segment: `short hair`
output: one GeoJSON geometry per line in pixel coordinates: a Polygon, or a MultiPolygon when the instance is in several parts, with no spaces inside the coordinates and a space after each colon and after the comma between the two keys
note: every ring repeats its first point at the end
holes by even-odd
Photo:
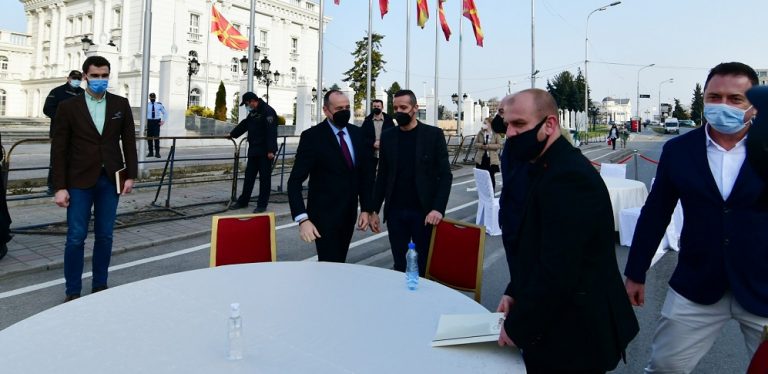
{"type": "Polygon", "coordinates": [[[101,56],[89,56],[83,63],[82,68],[83,74],[87,75],[88,70],[90,66],[101,67],[105,66],[111,70],[111,66],[108,60],[101,56]]]}
{"type": "Polygon", "coordinates": [[[155,93],[151,93],[150,92],[149,97],[156,97],[155,93]]]}
{"type": "Polygon", "coordinates": [[[409,96],[410,100],[410,104],[413,106],[417,105],[417,100],[416,96],[413,91],[406,89],[405,89],[397,91],[394,95],[394,98],[405,96],[409,96]]]}
{"type": "Polygon", "coordinates": [[[558,106],[553,96],[546,90],[535,88],[530,88],[521,91],[514,95],[515,96],[505,98],[506,102],[510,104],[514,101],[515,97],[524,93],[532,96],[534,103],[535,109],[539,117],[544,116],[558,116],[558,106]]]}
{"type": "Polygon", "coordinates": [[[712,77],[716,75],[725,75],[746,76],[751,82],[752,86],[755,86],[759,84],[758,76],[755,70],[746,64],[738,62],[724,62],[726,63],[721,63],[711,69],[706,79],[704,87],[705,90],[712,77]]]}
{"type": "Polygon", "coordinates": [[[383,107],[383,100],[377,99],[373,99],[371,102],[371,104],[378,103],[382,104],[383,107]]]}
{"type": "Polygon", "coordinates": [[[331,89],[326,92],[323,99],[323,107],[325,108],[329,108],[330,102],[330,96],[335,93],[343,94],[344,93],[339,90],[335,89],[331,89]]]}
{"type": "Polygon", "coordinates": [[[81,79],[83,74],[79,71],[77,70],[73,70],[69,72],[68,77],[68,78],[75,79],[81,79]]]}

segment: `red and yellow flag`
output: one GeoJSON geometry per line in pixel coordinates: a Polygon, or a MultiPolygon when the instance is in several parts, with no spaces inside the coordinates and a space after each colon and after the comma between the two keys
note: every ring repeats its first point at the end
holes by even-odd
{"type": "Polygon", "coordinates": [[[440,24],[446,39],[448,42],[451,34],[451,31],[447,22],[444,10],[443,3],[447,0],[438,0],[439,14],[439,18],[440,24]]]}
{"type": "Polygon", "coordinates": [[[386,13],[388,13],[388,0],[379,0],[379,3],[382,20],[386,13]]]}
{"type": "Polygon", "coordinates": [[[216,35],[219,41],[227,47],[237,50],[243,50],[247,49],[249,44],[247,38],[240,34],[240,32],[231,25],[218,11],[213,5],[212,7],[211,32],[216,35]]]}
{"type": "Polygon", "coordinates": [[[483,47],[483,38],[484,38],[476,6],[475,5],[474,0],[463,0],[463,15],[469,19],[472,23],[477,45],[483,47]]]}
{"type": "Polygon", "coordinates": [[[417,24],[422,28],[424,28],[429,17],[429,12],[428,7],[427,0],[417,0],[417,24]]]}

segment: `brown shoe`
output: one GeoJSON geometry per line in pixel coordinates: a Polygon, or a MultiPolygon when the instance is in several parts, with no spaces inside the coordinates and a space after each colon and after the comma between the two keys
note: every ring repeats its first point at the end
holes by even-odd
{"type": "Polygon", "coordinates": [[[80,294],[73,294],[71,295],[66,295],[64,302],[66,303],[67,302],[80,298],[80,294]]]}

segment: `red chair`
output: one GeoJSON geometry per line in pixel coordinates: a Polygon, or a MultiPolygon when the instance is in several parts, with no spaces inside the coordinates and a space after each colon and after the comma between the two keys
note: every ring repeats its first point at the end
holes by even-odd
{"type": "Polygon", "coordinates": [[[484,251],[485,227],[444,218],[439,224],[433,227],[426,271],[426,278],[432,280],[461,291],[474,292],[475,300],[480,303],[481,297],[481,291],[484,251]]]}
{"type": "Polygon", "coordinates": [[[747,370],[747,374],[768,374],[768,325],[765,325],[763,332],[763,340],[756,351],[747,370]]]}
{"type": "Polygon", "coordinates": [[[214,216],[212,220],[210,267],[232,264],[263,262],[276,262],[275,216],[273,212],[268,213],[225,216],[214,216]]]}

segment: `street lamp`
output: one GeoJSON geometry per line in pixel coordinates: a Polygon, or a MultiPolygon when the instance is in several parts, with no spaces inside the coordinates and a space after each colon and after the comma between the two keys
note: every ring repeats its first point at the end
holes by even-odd
{"type": "Polygon", "coordinates": [[[651,64],[647,65],[640,68],[637,73],[637,100],[636,105],[637,107],[636,112],[636,116],[639,120],[639,107],[640,101],[639,103],[640,96],[639,92],[640,82],[640,72],[644,69],[655,66],[655,62],[651,64]]]}
{"type": "Polygon", "coordinates": [[[661,86],[665,83],[670,83],[674,82],[674,78],[670,78],[659,83],[659,95],[658,99],[659,105],[659,118],[660,122],[662,120],[661,103],[661,86]]]}
{"type": "Polygon", "coordinates": [[[82,49],[84,53],[87,53],[89,50],[91,46],[95,45],[91,39],[86,35],[81,39],[82,47],[82,49]]]}
{"type": "Polygon", "coordinates": [[[592,14],[599,11],[604,11],[610,7],[612,7],[621,4],[621,1],[617,1],[596,9],[590,12],[588,16],[586,21],[585,34],[585,49],[584,82],[585,89],[584,108],[584,112],[588,122],[588,99],[589,95],[587,74],[588,54],[588,30],[589,20],[592,14]]]}
{"type": "Polygon", "coordinates": [[[191,90],[191,76],[197,74],[199,70],[200,65],[196,58],[192,57],[188,62],[188,89],[187,108],[190,108],[191,90]]]}
{"type": "MultiPolygon", "coordinates": [[[[266,85],[267,90],[265,96],[267,104],[269,101],[269,86],[278,82],[281,74],[277,71],[273,72],[270,70],[271,62],[266,56],[260,61],[258,59],[261,51],[256,47],[254,47],[254,59],[259,62],[258,67],[255,62],[253,67],[254,71],[254,78],[258,81],[266,85]]],[[[247,73],[249,66],[249,62],[247,57],[243,56],[240,60],[241,69],[244,74],[247,73]]],[[[314,89],[313,93],[317,93],[316,89],[314,89]]]]}
{"type": "MultiPolygon", "coordinates": [[[[463,116],[462,115],[462,111],[460,107],[459,99],[459,95],[455,93],[454,92],[451,96],[452,101],[457,105],[457,134],[460,135],[461,133],[460,129],[461,131],[460,124],[463,116]]],[[[465,100],[469,97],[466,93],[462,95],[463,100],[465,100]]]]}

